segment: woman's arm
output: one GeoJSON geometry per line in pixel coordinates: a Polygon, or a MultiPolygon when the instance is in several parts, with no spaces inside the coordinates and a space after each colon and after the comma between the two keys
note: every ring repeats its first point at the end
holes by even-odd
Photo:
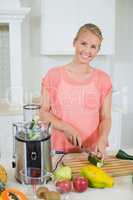
{"type": "Polygon", "coordinates": [[[44,122],[46,124],[51,123],[53,128],[54,128],[64,133],[69,142],[76,146],[79,145],[81,148],[81,139],[77,130],[69,124],[65,122],[61,119],[60,119],[51,112],[51,110],[50,97],[48,92],[47,89],[44,88],[43,91],[43,93],[40,112],[40,120],[44,122]]]}
{"type": "Polygon", "coordinates": [[[111,112],[112,96],[112,92],[110,92],[106,97],[104,101],[103,105],[100,111],[100,117],[99,132],[100,136],[97,144],[96,151],[98,155],[99,153],[99,156],[103,156],[105,151],[108,140],[108,136],[111,128],[111,112]]]}

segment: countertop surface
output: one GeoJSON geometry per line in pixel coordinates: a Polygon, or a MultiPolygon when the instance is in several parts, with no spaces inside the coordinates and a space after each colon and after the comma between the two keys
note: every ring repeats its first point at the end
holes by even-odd
{"type": "MultiPolygon", "coordinates": [[[[131,175],[129,176],[124,176],[115,178],[115,185],[111,188],[100,189],[90,188],[88,187],[87,191],[86,191],[82,193],[71,192],[69,195],[64,197],[63,195],[61,198],[61,200],[95,200],[118,200],[116,199],[125,200],[133,200],[133,188],[132,177],[131,175]]],[[[0,160],[0,164],[1,164],[6,168],[8,176],[8,180],[7,187],[19,189],[24,192],[27,193],[31,190],[32,192],[32,187],[29,185],[25,185],[21,184],[16,181],[14,176],[15,172],[15,169],[12,169],[11,164],[12,160],[8,159],[5,159],[7,160],[1,158],[0,160]]],[[[51,182],[49,182],[46,186],[51,190],[55,190],[55,187],[53,183],[51,182]]],[[[28,199],[32,200],[32,196],[28,199]]]]}

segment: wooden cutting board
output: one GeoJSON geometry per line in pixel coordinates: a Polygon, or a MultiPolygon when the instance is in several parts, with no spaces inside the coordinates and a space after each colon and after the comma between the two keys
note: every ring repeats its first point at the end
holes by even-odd
{"type": "MultiPolygon", "coordinates": [[[[113,155],[109,155],[111,156],[107,156],[104,161],[104,166],[101,168],[105,171],[110,175],[114,177],[129,175],[133,175],[133,161],[118,159],[113,155]]],[[[63,164],[71,167],[72,169],[73,176],[75,176],[79,175],[79,174],[81,167],[85,166],[91,163],[87,160],[87,156],[83,153],[73,153],[71,154],[65,155],[62,162],[63,164]]]]}

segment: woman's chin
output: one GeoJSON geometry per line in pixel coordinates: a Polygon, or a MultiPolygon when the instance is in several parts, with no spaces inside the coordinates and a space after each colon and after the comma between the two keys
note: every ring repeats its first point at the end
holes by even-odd
{"type": "Polygon", "coordinates": [[[80,59],[80,63],[83,64],[87,64],[91,61],[88,60],[80,59]]]}

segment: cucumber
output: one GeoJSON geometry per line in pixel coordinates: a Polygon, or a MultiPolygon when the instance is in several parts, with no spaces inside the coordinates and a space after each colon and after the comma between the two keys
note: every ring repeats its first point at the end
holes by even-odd
{"type": "Polygon", "coordinates": [[[29,127],[29,129],[33,129],[35,125],[35,120],[33,118],[29,127]]]}
{"type": "Polygon", "coordinates": [[[90,163],[91,163],[97,167],[102,167],[104,163],[102,160],[95,155],[90,154],[88,157],[88,161],[90,161],[90,163]]]}
{"type": "Polygon", "coordinates": [[[133,156],[128,154],[122,150],[120,149],[116,155],[116,158],[127,160],[133,160],[133,156]]]}

